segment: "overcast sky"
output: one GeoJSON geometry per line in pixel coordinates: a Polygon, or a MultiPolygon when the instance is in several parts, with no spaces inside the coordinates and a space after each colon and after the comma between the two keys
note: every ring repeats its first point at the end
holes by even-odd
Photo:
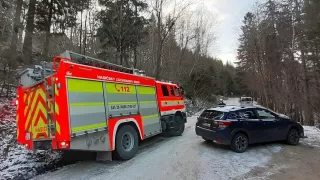
{"type": "Polygon", "coordinates": [[[257,0],[203,0],[206,7],[213,12],[218,16],[217,33],[217,45],[212,50],[212,54],[220,59],[225,63],[228,61],[231,62],[235,62],[237,54],[238,40],[240,33],[240,26],[241,28],[243,18],[247,12],[251,10],[257,0]]]}

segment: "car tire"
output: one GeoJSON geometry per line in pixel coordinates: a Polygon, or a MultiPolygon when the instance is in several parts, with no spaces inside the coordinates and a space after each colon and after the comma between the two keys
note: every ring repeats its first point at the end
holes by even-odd
{"type": "Polygon", "coordinates": [[[248,146],[249,143],[248,138],[245,134],[241,133],[239,133],[235,135],[234,136],[231,143],[231,148],[234,152],[241,153],[245,152],[247,150],[248,146]]]}
{"type": "Polygon", "coordinates": [[[185,123],[182,117],[178,115],[176,116],[174,116],[173,127],[170,131],[171,136],[181,136],[183,134],[185,127],[185,123]]]}
{"type": "Polygon", "coordinates": [[[207,142],[213,142],[213,140],[208,139],[202,136],[203,140],[205,140],[207,142]]]}
{"type": "Polygon", "coordinates": [[[138,146],[139,140],[138,133],[134,127],[130,125],[121,126],[116,135],[115,144],[115,149],[114,154],[116,158],[116,159],[123,160],[128,160],[134,157],[136,154],[138,150],[138,146]]]}
{"type": "Polygon", "coordinates": [[[299,132],[297,129],[293,128],[291,128],[288,133],[287,138],[287,143],[290,145],[295,145],[299,144],[300,137],[299,132]]]}

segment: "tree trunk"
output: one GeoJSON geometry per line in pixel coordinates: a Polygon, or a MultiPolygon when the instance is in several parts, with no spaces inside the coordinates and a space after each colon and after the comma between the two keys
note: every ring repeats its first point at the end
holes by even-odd
{"type": "MultiPolygon", "coordinates": [[[[134,60],[133,67],[136,68],[137,64],[137,48],[138,44],[135,44],[133,51],[135,52],[133,52],[134,54],[134,60]]],[[[137,21],[138,17],[138,7],[139,6],[135,5],[135,21],[137,21]]],[[[136,36],[136,42],[138,42],[138,33],[136,36]]]]}
{"type": "Polygon", "coordinates": [[[27,16],[26,32],[23,47],[23,53],[25,58],[25,63],[29,64],[32,62],[33,40],[34,22],[35,10],[36,0],[30,0],[29,5],[27,16]]]}
{"type": "Polygon", "coordinates": [[[48,56],[49,51],[49,47],[50,35],[52,34],[50,34],[52,22],[53,10],[53,4],[54,0],[51,0],[48,8],[49,8],[48,22],[46,25],[46,34],[44,48],[43,54],[44,56],[48,56]]]}
{"type": "Polygon", "coordinates": [[[83,24],[82,20],[83,22],[82,16],[83,18],[83,10],[81,10],[81,11],[80,15],[81,13],[80,21],[80,38],[79,42],[80,40],[79,49],[80,49],[79,52],[81,55],[82,51],[82,41],[83,31],[82,33],[83,29],[82,31],[83,24]]]}
{"type": "Polygon", "coordinates": [[[84,40],[83,45],[83,54],[86,55],[86,50],[87,46],[86,48],[87,44],[87,15],[86,13],[85,22],[85,27],[84,34],[84,38],[83,42],[84,40]]]}
{"type": "Polygon", "coordinates": [[[134,47],[134,53],[133,51],[134,55],[134,62],[133,67],[136,68],[137,66],[137,47],[134,47]]]}
{"type": "Polygon", "coordinates": [[[17,0],[16,5],[15,19],[14,22],[13,33],[11,43],[11,58],[10,62],[8,62],[9,67],[10,67],[16,64],[17,56],[17,49],[18,39],[20,23],[20,20],[22,9],[23,0],[17,0]]]}

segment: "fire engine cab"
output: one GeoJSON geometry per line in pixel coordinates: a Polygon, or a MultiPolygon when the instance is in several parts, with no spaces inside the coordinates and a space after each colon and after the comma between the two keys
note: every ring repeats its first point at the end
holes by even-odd
{"type": "Polygon", "coordinates": [[[123,160],[131,159],[137,153],[139,141],[160,134],[167,136],[178,136],[183,133],[186,121],[185,107],[183,93],[177,84],[159,81],[147,76],[141,71],[135,69],[127,68],[69,51],[66,51],[49,63],[45,62],[23,71],[20,75],[20,85],[17,90],[17,141],[30,150],[44,150],[48,149],[59,150],[69,150],[92,151],[97,152],[97,160],[111,160],[112,154],[117,158],[123,160]]]}

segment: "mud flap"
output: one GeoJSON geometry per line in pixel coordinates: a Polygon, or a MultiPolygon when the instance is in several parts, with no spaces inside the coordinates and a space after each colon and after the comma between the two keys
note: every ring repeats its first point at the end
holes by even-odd
{"type": "Polygon", "coordinates": [[[104,151],[102,152],[97,152],[96,160],[99,161],[112,161],[112,152],[110,151],[104,151]]]}

